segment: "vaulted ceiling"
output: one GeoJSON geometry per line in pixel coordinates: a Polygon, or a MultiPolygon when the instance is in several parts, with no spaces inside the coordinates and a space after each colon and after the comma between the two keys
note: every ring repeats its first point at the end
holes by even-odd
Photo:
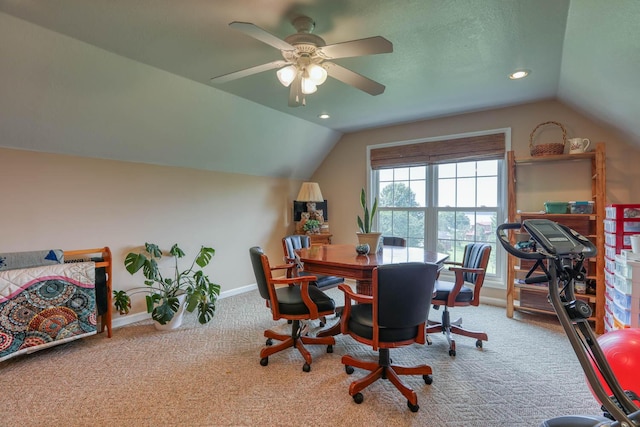
{"type": "Polygon", "coordinates": [[[640,146],[640,83],[640,37],[637,30],[640,19],[640,2],[633,0],[604,1],[600,0],[406,0],[400,1],[378,0],[134,0],[0,0],[0,11],[7,14],[133,60],[246,99],[272,109],[342,133],[369,128],[519,104],[554,97],[587,115],[617,128],[640,146]],[[315,20],[314,32],[330,44],[380,35],[393,43],[393,53],[338,59],[333,62],[387,86],[383,94],[372,96],[331,77],[313,94],[307,96],[305,107],[288,107],[288,89],[279,84],[273,69],[221,84],[210,83],[212,77],[281,59],[279,50],[227,25],[232,21],[250,22],[281,39],[295,32],[290,20],[302,14],[315,20]],[[526,68],[531,74],[523,80],[509,80],[508,73],[526,68]],[[327,112],[331,117],[324,121],[317,116],[327,112]]]}

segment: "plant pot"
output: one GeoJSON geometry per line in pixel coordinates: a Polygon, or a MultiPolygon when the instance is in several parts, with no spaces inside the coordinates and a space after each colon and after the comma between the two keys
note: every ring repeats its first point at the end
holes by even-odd
{"type": "Polygon", "coordinates": [[[179,303],[179,307],[177,312],[176,312],[171,320],[163,325],[158,322],[154,321],[154,325],[156,329],[161,331],[174,330],[180,327],[182,324],[185,312],[187,294],[182,294],[177,296],[179,303]]]}
{"type": "Polygon", "coordinates": [[[356,233],[360,244],[368,244],[370,249],[369,253],[374,254],[378,253],[378,252],[381,247],[381,240],[382,232],[371,232],[369,233],[356,233]]]}

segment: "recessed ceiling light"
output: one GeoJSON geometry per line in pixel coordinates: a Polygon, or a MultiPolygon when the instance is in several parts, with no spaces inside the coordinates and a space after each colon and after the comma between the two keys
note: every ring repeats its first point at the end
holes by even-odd
{"type": "Polygon", "coordinates": [[[513,80],[521,79],[529,75],[530,71],[528,70],[518,70],[509,75],[509,78],[513,80]]]}
{"type": "Polygon", "coordinates": [[[331,115],[324,113],[317,116],[321,119],[329,119],[331,115]]]}

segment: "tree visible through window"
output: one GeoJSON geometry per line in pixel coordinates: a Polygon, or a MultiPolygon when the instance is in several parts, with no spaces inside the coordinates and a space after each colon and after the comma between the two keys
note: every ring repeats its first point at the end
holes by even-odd
{"type": "Polygon", "coordinates": [[[488,273],[496,274],[496,237],[495,233],[499,209],[500,173],[501,160],[478,161],[451,163],[423,166],[399,167],[376,170],[375,174],[379,204],[378,229],[386,236],[396,236],[406,238],[409,247],[422,248],[448,253],[451,261],[461,262],[465,245],[472,242],[488,242],[493,246],[488,273]]]}

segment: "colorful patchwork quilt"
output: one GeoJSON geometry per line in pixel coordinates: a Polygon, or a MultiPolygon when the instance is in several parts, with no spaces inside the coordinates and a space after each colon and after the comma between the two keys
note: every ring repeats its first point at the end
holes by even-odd
{"type": "Polygon", "coordinates": [[[80,263],[46,265],[37,267],[0,271],[0,361],[25,353],[28,353],[90,335],[96,334],[95,266],[95,262],[82,262],[80,263]]]}

